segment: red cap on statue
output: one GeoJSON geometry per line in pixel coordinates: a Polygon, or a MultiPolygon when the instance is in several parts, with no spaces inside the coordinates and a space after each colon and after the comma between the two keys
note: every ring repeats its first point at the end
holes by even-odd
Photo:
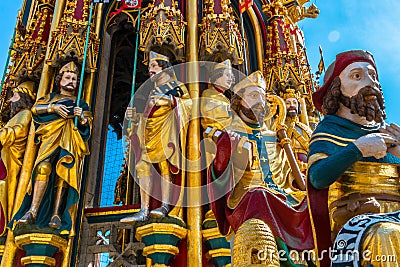
{"type": "Polygon", "coordinates": [[[324,79],[324,83],[322,87],[318,90],[312,94],[313,103],[318,111],[322,112],[323,99],[326,94],[327,90],[331,84],[334,78],[340,75],[340,74],[346,67],[352,63],[357,62],[368,62],[377,70],[373,56],[370,52],[362,50],[350,50],[336,55],[336,59],[328,68],[325,74],[324,79]]]}

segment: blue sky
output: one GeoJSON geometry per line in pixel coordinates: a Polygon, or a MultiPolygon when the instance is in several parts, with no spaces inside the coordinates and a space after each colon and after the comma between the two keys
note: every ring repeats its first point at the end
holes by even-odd
{"type": "Polygon", "coordinates": [[[7,59],[7,54],[16,23],[16,19],[18,14],[18,10],[22,7],[23,0],[14,0],[12,1],[1,1],[0,4],[0,29],[1,27],[0,36],[0,79],[2,78],[5,64],[7,59]]]}
{"type": "MultiPolygon", "coordinates": [[[[322,45],[326,67],[334,60],[337,53],[352,49],[362,49],[369,50],[374,54],[378,69],[380,81],[385,95],[388,120],[400,124],[400,113],[397,107],[400,97],[400,0],[365,0],[361,1],[349,0],[310,0],[319,7],[321,13],[317,19],[305,19],[300,25],[304,32],[309,61],[315,73],[319,59],[318,45],[322,45]]],[[[7,51],[16,21],[17,11],[22,5],[22,0],[1,1],[0,6],[1,29],[0,34],[0,72],[2,76],[7,55],[7,51]]]]}
{"type": "Polygon", "coordinates": [[[315,73],[319,60],[319,53],[318,46],[322,45],[326,68],[334,60],[336,54],[346,50],[359,49],[367,50],[373,53],[377,65],[379,78],[383,90],[387,108],[388,122],[394,122],[400,125],[400,108],[399,110],[400,91],[400,1],[396,0],[365,0],[361,1],[349,0],[315,0],[311,2],[317,5],[321,13],[317,19],[306,19],[299,24],[304,33],[309,61],[315,73]]]}

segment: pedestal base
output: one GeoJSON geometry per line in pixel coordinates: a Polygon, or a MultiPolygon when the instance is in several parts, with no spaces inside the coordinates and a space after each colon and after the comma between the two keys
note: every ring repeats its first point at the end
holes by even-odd
{"type": "Polygon", "coordinates": [[[152,223],[136,228],[136,237],[139,241],[143,242],[146,246],[143,250],[143,255],[152,260],[153,266],[162,266],[167,267],[170,260],[180,252],[177,246],[178,242],[186,236],[187,230],[183,227],[175,224],[165,223],[152,223]]]}
{"type": "Polygon", "coordinates": [[[203,223],[203,228],[202,233],[205,244],[208,250],[206,254],[208,261],[212,263],[217,267],[225,267],[230,266],[231,260],[231,252],[230,245],[227,241],[225,237],[221,234],[219,230],[216,222],[215,217],[211,210],[206,213],[206,218],[203,223]]]}
{"type": "Polygon", "coordinates": [[[50,234],[36,233],[32,233],[28,234],[20,235],[15,237],[15,242],[19,248],[26,251],[26,256],[21,259],[21,264],[25,266],[34,267],[39,267],[56,266],[56,260],[53,255],[58,251],[65,252],[67,247],[67,241],[63,238],[56,235],[50,234]]]}

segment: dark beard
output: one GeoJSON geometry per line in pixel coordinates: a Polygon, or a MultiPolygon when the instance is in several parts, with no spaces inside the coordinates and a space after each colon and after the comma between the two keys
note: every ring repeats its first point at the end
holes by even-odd
{"type": "Polygon", "coordinates": [[[293,108],[289,109],[287,111],[287,116],[291,118],[293,118],[297,116],[298,114],[297,109],[293,108]]]}
{"type": "Polygon", "coordinates": [[[263,106],[261,103],[255,105],[250,108],[246,108],[245,106],[241,106],[240,109],[244,115],[248,118],[253,121],[257,121],[260,123],[262,123],[269,112],[269,106],[267,105],[263,106]]]}
{"type": "Polygon", "coordinates": [[[11,118],[15,115],[20,111],[26,108],[26,104],[24,104],[24,102],[21,97],[18,101],[14,102],[10,102],[10,118],[11,118]]]}
{"type": "Polygon", "coordinates": [[[374,121],[378,123],[382,122],[386,117],[384,102],[382,91],[374,87],[366,86],[359,90],[358,94],[354,96],[350,97],[345,96],[341,95],[340,102],[345,106],[350,109],[352,114],[357,114],[362,117],[364,117],[369,121],[374,121]]]}
{"type": "Polygon", "coordinates": [[[75,89],[77,88],[72,88],[74,89],[67,87],[71,84],[68,84],[64,86],[61,86],[62,89],[68,92],[75,92],[75,89]]]}
{"type": "Polygon", "coordinates": [[[15,115],[20,111],[22,110],[21,100],[19,100],[15,102],[10,102],[10,118],[11,118],[15,115]]]}

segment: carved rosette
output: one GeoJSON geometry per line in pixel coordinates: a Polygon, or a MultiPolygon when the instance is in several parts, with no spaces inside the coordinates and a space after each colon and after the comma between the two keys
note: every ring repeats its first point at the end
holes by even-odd
{"type": "Polygon", "coordinates": [[[145,52],[144,63],[148,62],[148,53],[155,47],[162,47],[168,49],[170,53],[172,53],[176,61],[184,61],[184,50],[185,40],[184,35],[186,22],[184,22],[181,12],[178,8],[178,3],[175,1],[154,0],[152,4],[149,5],[149,10],[141,17],[140,40],[139,49],[145,52]]]}
{"type": "Polygon", "coordinates": [[[200,25],[200,29],[199,56],[200,59],[206,61],[222,61],[226,59],[229,59],[236,65],[243,63],[243,40],[234,18],[232,9],[230,6],[230,0],[206,0],[204,3],[204,16],[200,25]]]}
{"type": "MultiPolygon", "coordinates": [[[[92,0],[66,0],[66,7],[57,29],[51,33],[51,39],[49,48],[50,50],[48,63],[54,66],[59,66],[60,63],[72,59],[78,59],[81,63],[83,60],[84,50],[86,35],[86,31],[88,26],[89,16],[89,7],[92,0]]],[[[95,72],[98,57],[100,40],[99,40],[94,31],[95,27],[93,19],[90,33],[88,51],[86,65],[86,71],[95,72]]]]}

